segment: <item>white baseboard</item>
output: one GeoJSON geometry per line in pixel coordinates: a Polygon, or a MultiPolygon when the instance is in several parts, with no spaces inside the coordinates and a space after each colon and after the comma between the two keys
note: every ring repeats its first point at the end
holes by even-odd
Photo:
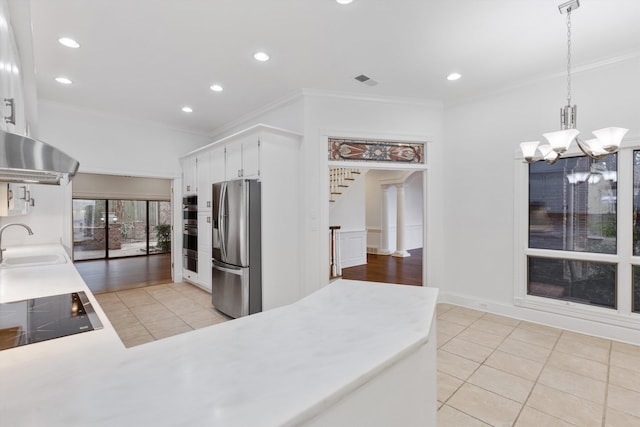
{"type": "Polygon", "coordinates": [[[440,290],[438,302],[451,304],[514,318],[580,333],[613,340],[625,342],[636,345],[640,345],[640,330],[573,317],[569,315],[563,315],[539,310],[480,299],[440,290]]]}

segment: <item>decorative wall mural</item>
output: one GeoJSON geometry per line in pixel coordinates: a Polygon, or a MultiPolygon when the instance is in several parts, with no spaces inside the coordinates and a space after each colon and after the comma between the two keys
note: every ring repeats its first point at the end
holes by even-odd
{"type": "Polygon", "coordinates": [[[414,163],[424,164],[424,143],[412,143],[389,141],[365,140],[357,139],[329,138],[329,160],[348,161],[376,161],[391,162],[414,163]]]}

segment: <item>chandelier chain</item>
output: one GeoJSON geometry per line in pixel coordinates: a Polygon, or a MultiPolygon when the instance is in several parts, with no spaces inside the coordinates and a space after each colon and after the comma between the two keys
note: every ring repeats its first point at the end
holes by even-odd
{"type": "Polygon", "coordinates": [[[568,8],[567,13],[567,105],[570,106],[571,104],[571,8],[568,8]]]}

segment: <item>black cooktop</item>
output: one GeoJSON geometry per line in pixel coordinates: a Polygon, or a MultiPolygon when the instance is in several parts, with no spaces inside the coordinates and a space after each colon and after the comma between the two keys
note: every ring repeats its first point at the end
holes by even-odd
{"type": "Polygon", "coordinates": [[[103,326],[84,292],[63,294],[7,303],[0,303],[0,351],[11,348],[102,328],[103,326]]]}

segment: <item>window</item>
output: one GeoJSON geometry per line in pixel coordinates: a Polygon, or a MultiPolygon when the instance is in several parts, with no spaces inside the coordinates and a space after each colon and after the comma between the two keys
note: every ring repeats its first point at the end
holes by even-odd
{"type": "Polygon", "coordinates": [[[528,248],[533,249],[543,249],[557,252],[552,257],[528,256],[527,265],[527,294],[616,309],[616,285],[617,267],[615,263],[583,260],[570,253],[617,254],[617,154],[612,154],[601,160],[595,160],[584,156],[560,159],[553,165],[543,162],[529,163],[529,207],[528,248]]]}
{"type": "Polygon", "coordinates": [[[559,259],[535,257],[528,257],[528,294],[550,298],[561,299],[580,303],[612,308],[616,308],[616,265],[611,263],[591,262],[566,259],[559,259]]]}
{"type": "Polygon", "coordinates": [[[587,157],[562,158],[552,165],[542,162],[529,164],[529,247],[534,248],[610,254],[616,254],[617,178],[617,155],[613,154],[602,160],[594,160],[587,157]]]}

